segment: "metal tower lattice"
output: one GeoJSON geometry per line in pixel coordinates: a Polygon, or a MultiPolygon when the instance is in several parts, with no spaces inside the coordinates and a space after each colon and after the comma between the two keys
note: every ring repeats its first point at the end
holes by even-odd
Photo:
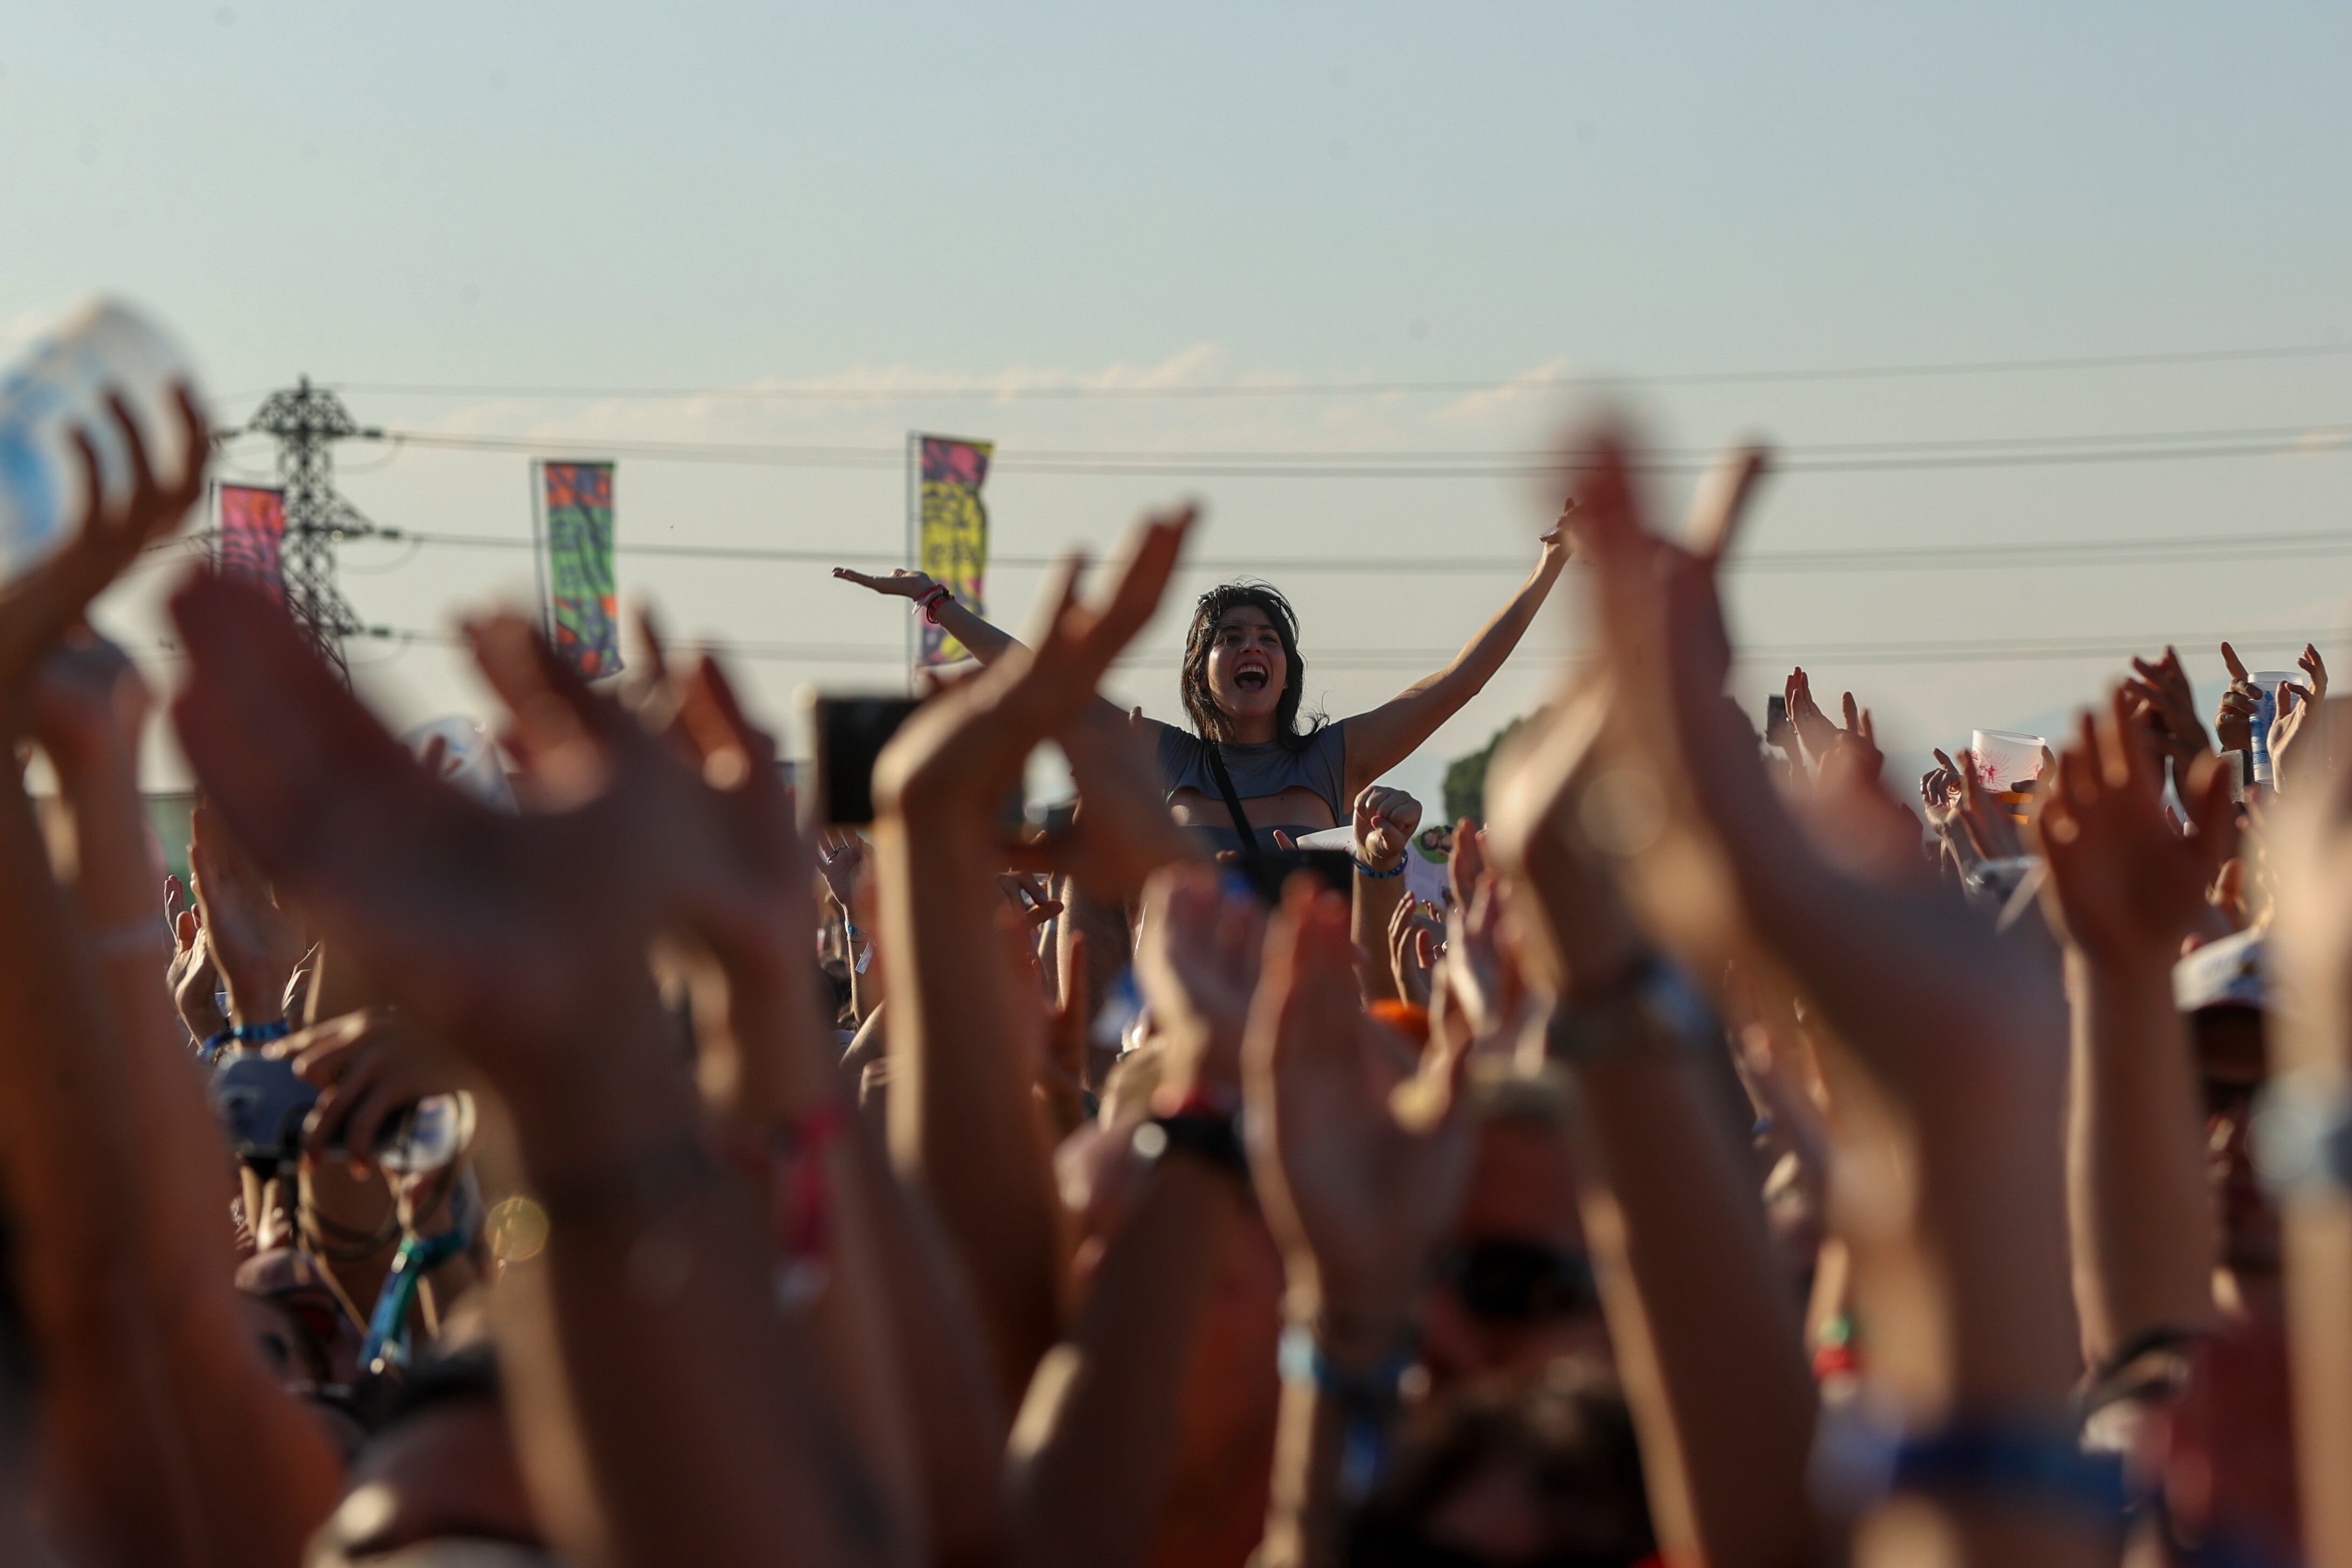
{"type": "Polygon", "coordinates": [[[348,669],[342,640],[368,630],[337,588],[334,547],[343,540],[373,534],[375,527],[333,488],[332,444],[336,440],[380,436],[380,433],[359,426],[338,397],[302,376],[296,388],[272,392],[244,428],[275,436],[278,441],[278,468],[283,485],[286,530],[282,561],[289,608],[338,669],[348,669]]]}

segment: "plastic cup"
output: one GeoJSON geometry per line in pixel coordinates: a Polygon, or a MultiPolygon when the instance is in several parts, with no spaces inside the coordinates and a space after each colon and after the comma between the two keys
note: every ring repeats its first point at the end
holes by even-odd
{"type": "Polygon", "coordinates": [[[2268,782],[2272,777],[2272,766],[2267,741],[2269,733],[2280,712],[2280,695],[2282,685],[2302,679],[2301,672],[2257,671],[2249,677],[2261,692],[2261,701],[2250,725],[2254,774],[2257,781],[2268,782]]]}
{"type": "Polygon", "coordinates": [[[2046,741],[2039,736],[1998,730],[1979,729],[1972,731],[1971,750],[1979,784],[1994,791],[2011,791],[2037,779],[2046,741]]]}
{"type": "Polygon", "coordinates": [[[121,302],[98,298],[75,309],[36,339],[0,381],[0,581],[14,580],[61,547],[90,506],[86,474],[72,435],[78,430],[88,434],[98,459],[100,489],[112,502],[128,497],[131,476],[128,447],[120,437],[106,402],[109,392],[120,393],[137,426],[157,479],[172,484],[203,455],[187,452],[173,392],[175,382],[195,391],[195,379],[184,354],[153,323],[121,302]]]}

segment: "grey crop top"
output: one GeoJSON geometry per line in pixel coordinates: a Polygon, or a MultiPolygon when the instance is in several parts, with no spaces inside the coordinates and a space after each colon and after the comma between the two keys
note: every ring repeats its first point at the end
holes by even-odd
{"type": "MultiPolygon", "coordinates": [[[[1343,720],[1326,725],[1296,751],[1276,743],[1224,746],[1219,748],[1237,797],[1244,800],[1278,794],[1295,786],[1311,790],[1330,807],[1331,824],[1270,824],[1255,827],[1261,846],[1271,848],[1273,828],[1279,826],[1297,835],[1350,821],[1346,787],[1346,747],[1343,720]]],[[[1223,807],[1223,797],[1207,759],[1207,743],[1184,729],[1160,724],[1155,753],[1166,800],[1188,787],[1201,791],[1218,804],[1215,825],[1196,824],[1196,830],[1213,834],[1220,849],[1241,849],[1241,840],[1223,807]]]]}

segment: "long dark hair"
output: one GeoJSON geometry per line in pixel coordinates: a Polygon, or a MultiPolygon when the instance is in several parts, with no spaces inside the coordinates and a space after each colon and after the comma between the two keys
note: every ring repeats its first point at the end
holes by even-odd
{"type": "Polygon", "coordinates": [[[1180,678],[1181,703],[1201,737],[1224,745],[1236,743],[1232,717],[1218,706],[1209,688],[1206,669],[1219,623],[1230,611],[1249,606],[1262,612],[1270,622],[1286,655],[1286,681],[1276,712],[1276,741],[1291,750],[1302,750],[1324,722],[1321,714],[1311,716],[1305,730],[1299,728],[1305,664],[1298,651],[1297,616],[1285,596],[1272,586],[1241,580],[1214,587],[1200,597],[1187,638],[1180,678]]]}

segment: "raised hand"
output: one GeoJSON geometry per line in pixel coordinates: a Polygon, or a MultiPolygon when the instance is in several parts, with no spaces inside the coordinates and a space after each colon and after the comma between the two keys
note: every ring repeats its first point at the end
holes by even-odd
{"type": "Polygon", "coordinates": [[[1415,1069],[1413,1046],[1362,1010],[1352,969],[1346,900],[1294,878],[1268,934],[1264,973],[1248,1020],[1244,1062],[1251,1167],[1269,1226],[1285,1254],[1295,1311],[1307,1311],[1329,1358],[1341,1365],[1376,1365],[1396,1352],[1433,1247],[1456,1212],[1468,1169],[1473,1131],[1459,1083],[1461,1051],[1433,1041],[1415,1069]]]}
{"type": "Polygon", "coordinates": [[[383,1009],[353,1013],[302,1030],[268,1048],[271,1053],[291,1058],[298,1075],[321,1091],[302,1130],[304,1153],[313,1160],[326,1160],[331,1150],[343,1151],[355,1167],[373,1166],[378,1138],[394,1115],[426,1097],[456,1089],[470,1080],[463,1066],[435,1049],[416,1024],[383,1009]]]}
{"type": "Polygon", "coordinates": [[[1465,819],[1457,824],[1449,871],[1455,880],[1455,901],[1449,913],[1444,960],[1446,1003],[1461,1009],[1474,1044],[1482,1044],[1498,1038],[1517,1019],[1525,990],[1516,961],[1505,951],[1502,939],[1503,907],[1497,875],[1489,868],[1485,832],[1465,819]]]}
{"type": "MultiPolygon", "coordinates": [[[[1486,845],[1506,876],[1503,885],[1532,984],[1558,998],[1604,991],[1624,974],[1642,951],[1642,943],[1602,854],[1591,842],[1580,804],[1604,756],[1597,744],[1609,699],[1605,685],[1579,680],[1546,708],[1538,728],[1529,726],[1524,739],[1496,758],[1488,776],[1486,845]]],[[[1606,832],[1613,824],[1611,811],[1596,810],[1591,818],[1606,832]]]]}
{"type": "Polygon", "coordinates": [[[154,473],[138,424],[119,395],[108,397],[109,412],[131,466],[131,488],[117,506],[107,507],[95,446],[87,432],[77,430],[72,437],[82,465],[89,507],[71,538],[31,570],[0,590],[0,695],[20,692],[34,663],[82,615],[89,603],[150,543],[174,530],[203,495],[209,435],[206,422],[186,387],[173,389],[186,455],[184,472],[167,486],[154,473]]]}
{"type": "MultiPolygon", "coordinates": [[[[2068,1334],[2066,1242],[2058,1139],[2065,1077],[2065,1011],[2056,967],[2030,947],[2007,942],[1948,891],[1919,877],[1916,853],[1830,856],[1796,829],[1747,727],[1722,702],[1731,651],[1716,580],[1717,559],[1762,463],[1748,454],[1704,497],[1693,545],[1672,543],[1645,528],[1622,439],[1604,429],[1580,456],[1580,558],[1590,561],[1601,668],[1622,721],[1609,727],[1610,753],[1580,803],[1630,829],[1608,848],[1646,932],[1681,957],[1686,973],[1711,977],[1748,945],[1765,949],[1891,1100],[1909,1109],[1935,1228],[1919,1235],[1950,1288],[1953,1344],[1915,1347],[1921,1366],[1962,1367],[1979,1396],[2057,1409],[2080,1361],[2068,1334]],[[1614,801],[1594,800],[1606,779],[1614,801]]],[[[1862,770],[1832,768],[1821,786],[1852,845],[1916,843],[1916,823],[1862,770]]]]}
{"type": "Polygon", "coordinates": [[[2305,683],[2284,683],[2277,714],[2267,739],[2274,788],[2284,789],[2288,768],[2287,758],[2292,752],[2299,765],[2304,759],[2297,744],[2325,727],[2327,711],[2322,706],[2327,688],[2326,668],[2315,645],[2308,644],[2296,661],[2306,675],[2305,683]],[[2295,699],[2290,704],[2284,696],[2292,692],[2295,699]]]}
{"type": "Polygon", "coordinates": [[[1560,511],[1551,525],[1538,538],[1542,553],[1540,570],[1556,571],[1565,564],[1572,550],[1572,539],[1569,530],[1569,519],[1577,507],[1577,499],[1572,496],[1564,499],[1560,511]]]}
{"type": "Polygon", "coordinates": [[[210,945],[203,936],[200,915],[177,875],[165,875],[165,918],[174,944],[166,980],[179,1015],[193,1039],[201,1041],[227,1028],[229,1021],[221,1009],[218,999],[219,974],[210,945]]]}
{"type": "Polygon", "coordinates": [[[2190,816],[2188,833],[2176,832],[2163,808],[2160,779],[2132,735],[2128,689],[2118,687],[2104,715],[2082,715],[2077,736],[2059,759],[2056,782],[2038,819],[2039,839],[2050,870],[2044,904],[2060,935],[2102,962],[2168,966],[2205,908],[2208,890],[2236,847],[2237,831],[2226,770],[2210,752],[2198,758],[2180,791],[2190,816]]]}
{"type": "Polygon", "coordinates": [[[1423,804],[1404,790],[1375,783],[1365,788],[1354,801],[1351,815],[1354,851],[1360,862],[1377,871],[1387,871],[1402,864],[1423,815],[1423,804]]]}
{"type": "Polygon", "coordinates": [[[2328,677],[2325,664],[2315,644],[2308,643],[2297,659],[2297,664],[2306,674],[2307,681],[2296,687],[2305,701],[2315,703],[2325,698],[2328,688],[2328,677]]]}
{"type": "Polygon", "coordinates": [[[816,852],[817,868],[831,901],[846,915],[853,909],[856,880],[866,861],[865,841],[854,832],[842,828],[827,828],[820,835],[816,852]]]}
{"type": "Polygon", "coordinates": [[[1883,768],[1884,756],[1875,741],[1874,726],[1870,710],[1859,708],[1853,693],[1843,693],[1842,703],[1845,723],[1838,732],[1834,748],[1851,755],[1852,765],[1864,769],[1874,779],[1883,768]]]}
{"type": "MultiPolygon", "coordinates": [[[[490,617],[469,628],[478,664],[516,717],[511,739],[530,813],[496,812],[435,779],[321,664],[279,606],[261,590],[231,579],[198,577],[171,602],[194,673],[173,708],[183,744],[217,810],[254,856],[332,936],[349,941],[368,967],[495,1078],[560,1069],[582,1031],[608,1032],[611,988],[640,982],[652,931],[674,921],[748,949],[772,939],[775,890],[743,874],[740,844],[718,829],[699,796],[709,787],[675,751],[571,671],[520,617],[490,617]]],[[[778,785],[774,773],[735,752],[708,770],[748,792],[778,785]]],[[[759,797],[751,831],[761,831],[776,802],[759,797]]],[[[709,689],[709,706],[731,700],[709,689]]]]}
{"type": "Polygon", "coordinates": [[[2178,778],[2186,779],[2197,758],[2212,750],[2210,738],[2196,712],[2193,690],[2175,648],[2168,644],[2161,657],[2153,661],[2134,657],[2132,663],[2137,676],[2126,685],[2147,704],[2147,720],[2152,733],[2158,737],[2178,778]]]}
{"type": "Polygon", "coordinates": [[[1218,1097],[1238,1095],[1243,1037],[1265,947],[1265,919],[1255,894],[1232,891],[1213,869],[1193,865],[1165,868],[1153,875],[1145,890],[1135,970],[1164,1047],[1162,1090],[1171,1103],[1181,1103],[1199,1090],[1218,1097]]]}
{"type": "Polygon", "coordinates": [[[883,595],[917,599],[932,591],[939,584],[926,573],[903,568],[894,569],[886,576],[876,576],[844,568],[835,568],[832,574],[837,580],[852,582],[883,595]]]}
{"type": "Polygon", "coordinates": [[[281,1018],[286,987],[300,962],[306,945],[299,920],[278,903],[267,877],[225,827],[210,802],[200,800],[193,815],[189,856],[203,936],[226,988],[231,1015],[237,1023],[267,1023],[281,1018]]]}
{"type": "Polygon", "coordinates": [[[1121,904],[1137,895],[1152,872],[1164,865],[1198,857],[1195,837],[1176,827],[1168,812],[1150,743],[1140,722],[1105,703],[1088,702],[1060,732],[1059,738],[1079,797],[1067,829],[1045,840],[1008,848],[1006,862],[1032,873],[1071,873],[1088,895],[1106,904],[1121,904]]]}
{"type": "Polygon", "coordinates": [[[2214,729],[2221,749],[2249,751],[2252,748],[2251,726],[2260,706],[2262,694],[2231,644],[2223,642],[2220,649],[2231,681],[2218,704],[2214,729]]]}
{"type": "Polygon", "coordinates": [[[1812,695],[1808,674],[1800,667],[1794,668],[1784,685],[1784,699],[1788,718],[1805,751],[1810,754],[1816,767],[1837,744],[1841,729],[1826,716],[1812,695]]]}
{"type": "MultiPolygon", "coordinates": [[[[1141,629],[1163,594],[1195,511],[1187,507],[1148,524],[1107,602],[1098,608],[1083,605],[1076,595],[1082,559],[1066,561],[1045,588],[1045,632],[931,700],[908,718],[878,757],[875,771],[876,800],[881,816],[935,820],[989,859],[1004,862],[1006,847],[994,821],[1000,803],[1018,781],[1029,753],[1046,737],[1076,732],[1111,660],[1141,629]]],[[[1108,735],[1089,729],[1080,742],[1093,762],[1108,762],[1116,754],[1108,735]]],[[[1062,871],[1047,855],[1032,853],[1023,869],[1062,871]]]]}
{"type": "Polygon", "coordinates": [[[1958,753],[1966,766],[1958,766],[1939,748],[1932,753],[1945,770],[1956,773],[1959,798],[1952,821],[1958,825],[1975,857],[1984,860],[2013,859],[2026,852],[2022,836],[2004,802],[1982,784],[1974,754],[1964,747],[1958,753]]]}
{"type": "Polygon", "coordinates": [[[1399,995],[1405,1001],[1423,1009],[1431,1004],[1435,970],[1443,953],[1444,920],[1435,906],[1410,897],[1401,900],[1391,918],[1388,933],[1388,951],[1399,995]]]}
{"type": "Polygon", "coordinates": [[[1937,766],[1923,772],[1920,782],[1920,792],[1924,813],[1930,828],[1941,835],[1956,821],[1962,797],[1962,780],[1959,773],[1950,759],[1939,749],[1934,752],[1937,766]]]}

